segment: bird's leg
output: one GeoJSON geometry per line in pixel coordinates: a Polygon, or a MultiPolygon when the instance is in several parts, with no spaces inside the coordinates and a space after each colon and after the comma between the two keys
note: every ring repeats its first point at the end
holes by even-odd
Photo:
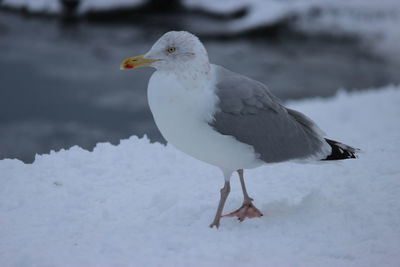
{"type": "Polygon", "coordinates": [[[250,196],[249,198],[244,180],[244,175],[243,177],[244,172],[243,169],[242,169],[237,170],[237,171],[239,175],[241,186],[244,198],[244,200],[243,204],[248,204],[252,202],[253,200],[250,196]]]}
{"type": "Polygon", "coordinates": [[[220,199],[219,203],[215,217],[213,221],[210,225],[211,228],[215,226],[217,228],[218,228],[220,224],[220,220],[225,203],[230,191],[230,184],[229,180],[226,180],[223,188],[221,188],[220,193],[220,199]]]}
{"type": "Polygon", "coordinates": [[[253,199],[248,195],[245,184],[243,174],[243,169],[240,169],[236,172],[238,172],[242,189],[244,200],[242,206],[238,209],[228,214],[221,216],[224,217],[232,217],[237,216],[238,218],[241,222],[248,218],[260,217],[264,215],[252,204],[253,199]]]}

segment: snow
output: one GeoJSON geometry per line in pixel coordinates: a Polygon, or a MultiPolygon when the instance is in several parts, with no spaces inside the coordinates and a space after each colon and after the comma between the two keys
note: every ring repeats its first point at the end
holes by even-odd
{"type": "Polygon", "coordinates": [[[84,13],[88,11],[95,10],[106,10],[116,8],[130,8],[141,5],[142,4],[146,2],[145,0],[111,0],[113,1],[107,0],[83,0],[82,3],[79,8],[79,12],[84,13]]]}
{"type": "MultiPolygon", "coordinates": [[[[248,10],[247,16],[223,23],[221,34],[234,34],[265,26],[271,25],[290,18],[296,18],[291,26],[303,32],[310,33],[344,34],[357,35],[368,39],[367,43],[375,45],[379,51],[388,55],[399,57],[398,48],[400,44],[400,32],[398,28],[400,21],[400,1],[394,0],[367,1],[363,0],[292,0],[288,1],[276,0],[229,0],[225,1],[205,0],[182,0],[183,4],[189,8],[198,8],[216,13],[229,13],[244,8],[248,10]]],[[[0,5],[15,8],[23,7],[32,12],[61,13],[61,6],[58,0],[2,0],[0,5]]],[[[78,10],[79,15],[94,10],[108,10],[116,8],[133,7],[143,4],[147,0],[81,0],[78,10]]],[[[212,33],[215,29],[210,30],[212,33]]]]}
{"type": "Polygon", "coordinates": [[[225,13],[240,9],[246,7],[248,11],[247,15],[228,24],[228,28],[223,30],[225,34],[242,32],[256,28],[275,24],[288,19],[295,18],[292,22],[292,27],[302,32],[315,34],[319,33],[335,35],[355,35],[367,39],[369,44],[373,43],[379,51],[391,56],[398,57],[398,48],[400,45],[400,33],[398,26],[400,23],[400,1],[396,0],[367,1],[363,0],[293,0],[289,1],[275,0],[230,0],[226,2],[210,0],[185,0],[186,6],[225,13]]]}
{"type": "MultiPolygon", "coordinates": [[[[52,14],[61,12],[62,8],[60,1],[56,0],[2,0],[1,4],[5,6],[16,8],[25,8],[33,13],[38,12],[42,12],[52,14]]],[[[83,0],[79,6],[79,12],[84,13],[91,10],[105,10],[115,8],[133,7],[141,4],[145,2],[145,0],[111,0],[113,1],[105,0],[83,0]]]]}
{"type": "Polygon", "coordinates": [[[60,11],[60,6],[59,1],[49,0],[4,0],[0,2],[1,6],[2,5],[15,8],[25,8],[30,11],[33,12],[55,13],[60,11]]]}
{"type": "MultiPolygon", "coordinates": [[[[364,150],[359,159],[337,162],[310,164],[285,163],[266,166],[245,172],[248,189],[256,204],[264,214],[263,218],[247,220],[241,223],[232,218],[224,218],[218,230],[208,228],[214,214],[223,180],[221,173],[215,168],[185,155],[172,147],[150,142],[145,138],[132,137],[115,146],[106,143],[100,144],[91,152],[75,147],[68,150],[37,156],[33,164],[24,164],[17,160],[0,160],[0,266],[398,266],[400,258],[400,166],[398,161],[400,152],[400,86],[389,86],[378,90],[349,93],[342,92],[331,99],[312,99],[288,103],[293,108],[298,109],[313,118],[330,137],[364,150]]],[[[230,211],[240,206],[242,200],[240,186],[235,175],[232,179],[232,189],[225,211],[230,211]]]]}

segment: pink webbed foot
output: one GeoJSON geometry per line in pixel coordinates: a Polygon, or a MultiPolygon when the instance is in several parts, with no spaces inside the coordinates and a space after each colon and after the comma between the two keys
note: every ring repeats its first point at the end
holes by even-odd
{"type": "Polygon", "coordinates": [[[222,217],[238,217],[238,220],[241,222],[245,220],[247,218],[251,218],[260,217],[264,215],[250,202],[246,203],[244,203],[240,208],[228,214],[223,215],[222,217]]]}

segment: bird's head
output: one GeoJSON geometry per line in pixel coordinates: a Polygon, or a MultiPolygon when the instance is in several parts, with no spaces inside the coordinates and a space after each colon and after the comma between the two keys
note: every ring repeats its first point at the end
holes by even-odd
{"type": "Polygon", "coordinates": [[[184,71],[189,65],[192,68],[197,66],[198,70],[209,70],[209,62],[206,50],[198,38],[194,35],[188,32],[182,31],[171,31],[166,33],[161,37],[159,39],[146,54],[125,59],[120,65],[120,69],[124,70],[129,69],[146,66],[154,67],[158,70],[167,71],[184,71]]]}

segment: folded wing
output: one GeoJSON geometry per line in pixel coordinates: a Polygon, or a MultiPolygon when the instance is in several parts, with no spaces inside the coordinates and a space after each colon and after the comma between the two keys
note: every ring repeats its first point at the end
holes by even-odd
{"type": "Polygon", "coordinates": [[[242,75],[232,72],[221,67],[217,66],[216,69],[217,73],[216,92],[219,99],[217,110],[214,115],[214,119],[210,124],[215,130],[224,135],[229,135],[244,143],[253,146],[255,152],[259,154],[259,158],[268,163],[285,161],[289,160],[314,158],[318,160],[327,157],[331,152],[331,148],[322,136],[323,135],[315,123],[303,114],[297,111],[285,108],[274,95],[273,96],[266,86],[259,82],[242,75]]]}

